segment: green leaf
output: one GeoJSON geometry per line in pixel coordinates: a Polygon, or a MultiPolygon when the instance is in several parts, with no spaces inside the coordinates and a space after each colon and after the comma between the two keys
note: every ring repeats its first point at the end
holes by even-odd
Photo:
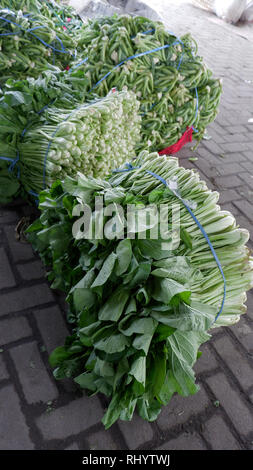
{"type": "Polygon", "coordinates": [[[142,350],[147,356],[149,349],[150,345],[153,335],[154,334],[141,334],[143,335],[138,335],[134,338],[133,343],[133,347],[138,350],[142,350]]]}
{"type": "Polygon", "coordinates": [[[164,324],[159,324],[155,332],[155,335],[154,342],[160,342],[166,340],[168,336],[169,336],[175,332],[175,328],[168,326],[164,324]]]}
{"type": "Polygon", "coordinates": [[[130,239],[125,239],[121,241],[120,241],[116,249],[117,258],[117,262],[115,272],[117,276],[121,276],[128,268],[131,261],[132,255],[132,247],[130,239]]]}
{"type": "Polygon", "coordinates": [[[152,297],[156,300],[161,302],[165,304],[170,304],[174,300],[176,300],[175,297],[179,300],[180,299],[185,302],[189,302],[191,294],[190,288],[184,285],[180,284],[172,279],[164,278],[156,278],[152,284],[153,289],[152,293],[152,297]]]}
{"type": "Polygon", "coordinates": [[[158,395],[162,387],[165,380],[166,374],[166,355],[164,351],[159,351],[158,349],[155,353],[148,368],[147,379],[147,385],[149,390],[148,392],[150,397],[154,397],[158,395]]]}
{"type": "Polygon", "coordinates": [[[90,390],[94,392],[95,392],[97,388],[94,382],[97,377],[97,375],[93,372],[85,372],[74,378],[74,380],[81,388],[90,390]]]}
{"type": "Polygon", "coordinates": [[[169,378],[169,374],[167,374],[165,378],[165,380],[157,396],[158,401],[162,403],[163,405],[167,405],[170,401],[172,397],[175,392],[175,389],[169,378]]]}
{"type": "Polygon", "coordinates": [[[5,95],[5,102],[10,106],[17,106],[23,104],[28,104],[32,103],[32,95],[29,94],[24,92],[16,91],[5,91],[4,97],[5,95]]]}
{"type": "Polygon", "coordinates": [[[105,414],[102,419],[102,423],[104,424],[105,428],[106,429],[107,429],[112,426],[112,425],[119,417],[121,412],[124,407],[123,403],[122,402],[122,397],[120,393],[114,393],[114,394],[107,410],[105,414]]]}
{"type": "Polygon", "coordinates": [[[58,346],[60,347],[55,348],[53,352],[50,354],[49,358],[49,362],[51,366],[51,367],[55,367],[59,365],[65,360],[69,358],[74,354],[71,352],[63,346],[58,346]]]}
{"type": "Polygon", "coordinates": [[[183,303],[179,304],[176,308],[167,312],[157,312],[153,311],[151,314],[152,318],[163,324],[177,329],[181,331],[206,331],[210,328],[214,321],[216,313],[216,308],[211,307],[205,304],[198,303],[193,301],[192,304],[188,305],[183,303]]]}
{"type": "Polygon", "coordinates": [[[85,289],[86,288],[81,289],[77,288],[74,290],[73,297],[73,302],[76,312],[80,312],[84,308],[88,308],[92,307],[95,303],[96,299],[96,295],[89,288],[85,289]]]}
{"type": "Polygon", "coordinates": [[[126,290],[121,287],[119,287],[109,298],[101,308],[99,311],[98,316],[101,321],[110,321],[117,322],[119,319],[129,298],[129,291],[126,290]]]}
{"type": "Polygon", "coordinates": [[[94,347],[97,349],[101,350],[108,354],[112,354],[124,351],[125,349],[129,344],[129,342],[127,338],[122,334],[115,334],[108,337],[103,338],[97,342],[94,343],[94,347]]]}
{"type": "Polygon", "coordinates": [[[130,336],[134,334],[134,333],[141,334],[152,334],[155,330],[157,326],[157,321],[151,318],[139,318],[135,316],[128,316],[130,317],[125,317],[119,324],[119,331],[120,331],[126,336],[130,336]]]}
{"type": "Polygon", "coordinates": [[[129,421],[132,419],[135,409],[137,402],[137,398],[130,400],[128,407],[123,409],[120,414],[120,419],[125,421],[129,421]]]}
{"type": "Polygon", "coordinates": [[[187,230],[182,227],[180,229],[180,237],[183,242],[184,242],[186,247],[191,250],[192,248],[192,238],[188,232],[187,231],[187,230]]]}
{"type": "Polygon", "coordinates": [[[131,289],[137,285],[144,283],[148,278],[150,274],[151,270],[151,266],[150,262],[147,261],[147,262],[140,263],[137,269],[135,274],[129,283],[129,288],[131,288],[131,289]]]}
{"type": "Polygon", "coordinates": [[[138,240],[137,244],[139,247],[142,254],[146,257],[152,258],[156,260],[159,260],[171,256],[171,251],[169,250],[163,249],[165,244],[163,240],[157,239],[159,240],[151,240],[148,239],[144,240],[138,240]]]}
{"type": "Polygon", "coordinates": [[[161,405],[156,399],[150,400],[149,400],[144,397],[145,398],[139,398],[137,401],[137,408],[140,416],[145,420],[152,422],[156,420],[161,410],[161,405]]]}
{"type": "Polygon", "coordinates": [[[185,396],[196,393],[198,391],[198,387],[195,383],[195,375],[192,368],[197,358],[197,354],[199,346],[210,338],[210,335],[203,332],[186,332],[176,331],[173,335],[169,336],[167,341],[169,368],[169,373],[168,377],[175,389],[180,395],[185,396]]]}
{"type": "Polygon", "coordinates": [[[104,285],[109,278],[113,270],[117,256],[116,254],[112,252],[106,259],[104,262],[102,267],[98,275],[94,281],[91,286],[91,288],[95,288],[104,285]]]}
{"type": "Polygon", "coordinates": [[[144,356],[140,356],[134,360],[129,371],[129,375],[132,375],[135,379],[141,386],[142,393],[143,393],[145,389],[146,377],[146,357],[144,356]]]}

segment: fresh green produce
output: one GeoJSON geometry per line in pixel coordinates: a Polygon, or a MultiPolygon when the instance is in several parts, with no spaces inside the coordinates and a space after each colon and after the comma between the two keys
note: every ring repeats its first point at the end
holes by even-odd
{"type": "Polygon", "coordinates": [[[59,66],[62,69],[69,65],[76,56],[76,49],[77,43],[74,37],[65,32],[63,28],[56,28],[54,22],[50,19],[35,13],[27,15],[20,10],[17,12],[6,9],[0,9],[0,63],[1,71],[0,84],[3,86],[8,78],[23,78],[31,76],[38,77],[41,72],[50,68],[50,64],[59,66]]]}
{"type": "Polygon", "coordinates": [[[246,291],[253,286],[253,262],[246,244],[250,235],[247,230],[239,228],[231,212],[221,210],[218,204],[219,194],[210,190],[194,171],[179,167],[177,159],[143,151],[132,165],[125,165],[107,180],[96,179],[79,174],[77,178],[67,177],[64,182],[57,182],[40,194],[41,217],[28,229],[28,237],[46,265],[52,266],[49,276],[53,288],[59,288],[66,292],[70,310],[68,318],[73,324],[73,334],[66,339],[65,345],[55,349],[50,358],[56,380],[69,376],[91,395],[101,392],[112,399],[102,422],[108,429],[117,419],[130,420],[136,408],[141,417],[149,421],[155,420],[162,406],[167,405],[175,392],[185,397],[198,392],[193,367],[200,354],[199,347],[210,338],[210,328],[236,323],[245,311],[246,291]],[[185,205],[190,207],[207,234],[220,261],[226,281],[226,298],[221,312],[225,288],[223,278],[208,244],[185,205]],[[103,211],[96,206],[98,197],[102,198],[103,211]],[[89,219],[83,219],[88,206],[91,210],[89,219]],[[160,212],[160,218],[152,218],[152,210],[160,212]],[[166,186],[158,179],[157,175],[167,181],[166,186]],[[160,229],[165,224],[165,235],[160,229]],[[80,203],[85,204],[82,213],[80,203]]]}
{"type": "MultiPolygon", "coordinates": [[[[16,162],[14,175],[18,176],[22,185],[28,193],[38,192],[49,186],[57,179],[62,179],[67,175],[75,176],[77,172],[81,170],[84,174],[96,176],[109,174],[110,170],[120,165],[127,159],[131,159],[135,154],[135,145],[139,138],[140,130],[140,117],[138,113],[139,104],[134,93],[126,91],[119,92],[115,91],[111,93],[105,98],[82,105],[71,110],[56,108],[52,106],[45,110],[46,123],[28,127],[20,142],[15,141],[14,145],[3,148],[5,158],[9,158],[16,162]]],[[[2,165],[6,165],[6,160],[0,160],[2,165]]]]}
{"type": "Polygon", "coordinates": [[[142,140],[138,148],[147,148],[158,151],[177,142],[188,128],[194,127],[194,138],[198,141],[202,139],[206,126],[216,118],[221,92],[221,81],[212,77],[212,73],[205,65],[201,57],[197,55],[197,45],[188,33],[180,38],[167,31],[164,25],[160,22],[155,22],[143,17],[132,17],[123,15],[96,19],[85,28],[79,40],[79,48],[83,46],[84,56],[89,59],[76,70],[77,77],[83,72],[88,80],[87,91],[93,90],[101,96],[105,96],[114,85],[120,89],[125,85],[131,90],[135,91],[141,102],[141,110],[143,114],[142,129],[142,140]]]}
{"type": "Polygon", "coordinates": [[[54,22],[54,28],[59,32],[61,28],[68,32],[68,34],[74,34],[78,33],[83,26],[83,23],[81,19],[74,9],[69,5],[62,3],[57,0],[1,0],[1,7],[10,9],[16,11],[21,11],[25,14],[38,13],[54,22]]]}

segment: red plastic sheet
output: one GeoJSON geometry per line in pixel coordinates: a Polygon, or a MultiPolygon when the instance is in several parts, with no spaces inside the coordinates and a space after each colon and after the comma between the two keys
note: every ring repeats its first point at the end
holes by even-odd
{"type": "Polygon", "coordinates": [[[191,142],[192,142],[192,138],[193,130],[192,128],[187,128],[187,129],[178,142],[164,149],[159,152],[159,155],[165,155],[163,154],[170,155],[177,153],[186,143],[191,142]]]}

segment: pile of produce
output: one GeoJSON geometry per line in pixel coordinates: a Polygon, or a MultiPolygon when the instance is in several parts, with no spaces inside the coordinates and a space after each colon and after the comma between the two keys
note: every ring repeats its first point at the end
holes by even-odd
{"type": "MultiPolygon", "coordinates": [[[[72,34],[61,26],[57,26],[55,22],[55,16],[44,16],[39,12],[33,11],[25,14],[25,10],[11,10],[6,8],[0,10],[0,62],[1,72],[0,83],[3,87],[7,79],[12,78],[38,77],[43,70],[48,70],[52,64],[64,69],[77,57],[78,34],[72,34]]],[[[79,34],[83,30],[79,25],[79,34]]]]}
{"type": "MultiPolygon", "coordinates": [[[[4,156],[0,161],[2,169],[0,176],[1,185],[0,194],[0,200],[4,201],[17,191],[16,186],[20,183],[27,193],[34,194],[49,186],[58,178],[62,179],[67,175],[75,176],[78,171],[82,171],[85,175],[101,176],[105,175],[128,159],[134,158],[135,152],[135,146],[140,136],[140,117],[138,113],[139,104],[134,93],[126,91],[116,92],[108,93],[106,98],[95,100],[77,107],[72,110],[51,106],[46,109],[44,114],[46,121],[26,128],[22,133],[21,138],[17,141],[17,130],[14,123],[8,124],[9,116],[4,116],[2,123],[2,133],[11,124],[13,131],[13,143],[0,145],[4,156]]],[[[9,95],[10,99],[14,99],[13,95],[9,95]]]]}
{"type": "Polygon", "coordinates": [[[79,47],[83,49],[83,55],[88,60],[76,69],[75,73],[77,77],[83,73],[88,80],[86,91],[94,91],[101,96],[105,96],[114,85],[119,89],[126,85],[131,90],[135,91],[141,102],[141,111],[143,115],[142,126],[142,141],[138,148],[158,151],[174,144],[179,140],[188,128],[194,127],[194,138],[198,141],[202,139],[206,126],[216,118],[221,92],[221,81],[212,77],[212,73],[205,65],[201,57],[197,55],[197,45],[189,34],[178,38],[172,33],[168,32],[163,24],[141,17],[132,17],[124,15],[117,17],[105,17],[96,19],[85,28],[79,40],[79,47]]]}
{"type": "Polygon", "coordinates": [[[74,179],[68,176],[63,183],[58,181],[40,194],[41,217],[28,229],[28,237],[46,265],[51,267],[49,278],[54,288],[59,288],[66,292],[70,308],[69,319],[73,324],[73,334],[66,339],[65,345],[56,349],[50,357],[56,379],[70,377],[91,395],[100,392],[112,399],[102,421],[107,429],[118,419],[130,421],[136,408],[141,417],[150,421],[155,420],[162,406],[167,405],[175,392],[184,397],[198,392],[193,367],[200,354],[199,347],[210,338],[209,330],[214,327],[236,323],[245,311],[246,291],[253,286],[253,264],[246,244],[250,235],[247,230],[239,228],[230,212],[221,210],[218,204],[219,194],[210,190],[194,171],[179,167],[177,159],[143,151],[131,165],[124,165],[105,181],[80,174],[74,179]],[[219,267],[200,227],[204,229],[221,263],[219,267]],[[160,218],[154,217],[158,210],[160,218]]]}

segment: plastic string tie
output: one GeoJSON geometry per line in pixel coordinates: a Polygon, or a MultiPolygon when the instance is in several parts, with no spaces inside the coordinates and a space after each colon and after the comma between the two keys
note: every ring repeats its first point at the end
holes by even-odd
{"type": "Polygon", "coordinates": [[[112,173],[118,173],[131,171],[137,169],[138,169],[142,166],[140,165],[136,167],[135,167],[130,163],[125,163],[126,168],[124,169],[119,168],[112,171],[112,173]]]}

